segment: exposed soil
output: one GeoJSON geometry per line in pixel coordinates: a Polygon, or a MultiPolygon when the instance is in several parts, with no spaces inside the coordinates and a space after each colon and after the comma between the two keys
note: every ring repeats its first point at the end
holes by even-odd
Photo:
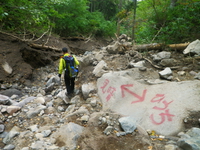
{"type": "MultiPolygon", "coordinates": [[[[10,36],[0,34],[0,83],[12,83],[19,82],[23,84],[31,83],[32,84],[39,84],[40,82],[38,78],[34,78],[36,74],[40,75],[36,69],[47,65],[51,66],[56,67],[59,58],[62,54],[61,51],[59,52],[38,49],[34,49],[28,46],[27,43],[21,42],[10,36]],[[13,70],[10,74],[6,72],[2,66],[7,62],[13,70]]],[[[163,149],[167,141],[153,141],[143,136],[137,132],[134,134],[118,137],[115,135],[111,135],[107,136],[103,134],[104,128],[99,128],[98,126],[90,124],[87,129],[84,133],[79,140],[79,149],[90,150],[98,149],[99,150],[134,150],[141,149],[139,150],[163,149]]],[[[101,47],[107,46],[111,41],[103,39],[97,39],[88,41],[78,40],[77,39],[71,40],[67,40],[63,38],[51,37],[48,42],[48,46],[52,46],[60,49],[63,47],[68,47],[71,51],[71,53],[82,56],[86,51],[92,51],[96,49],[101,49],[101,47]]],[[[194,71],[199,72],[200,68],[198,58],[191,57],[185,56],[179,51],[172,51],[172,58],[176,59],[177,63],[178,69],[174,70],[174,81],[194,80],[194,76],[190,75],[190,71],[194,71]],[[181,76],[176,73],[182,70],[185,66],[186,76],[181,76]]],[[[125,55],[119,55],[118,57],[114,57],[110,56],[104,59],[107,63],[109,67],[112,67],[114,71],[118,70],[118,67],[127,68],[127,62],[131,60],[125,55]]],[[[87,82],[87,80],[96,80],[92,77],[88,77],[91,73],[94,67],[90,66],[85,68],[81,70],[81,75],[76,84],[80,87],[83,82],[87,82]]],[[[195,112],[188,116],[188,120],[185,128],[190,128],[193,126],[199,127],[199,121],[198,123],[199,116],[197,112],[195,112]]],[[[140,52],[143,56],[150,59],[150,55],[160,51],[156,50],[154,51],[140,52]]],[[[40,44],[44,43],[47,37],[45,37],[36,43],[40,44]]],[[[147,67],[151,67],[154,71],[155,69],[150,63],[146,63],[147,67]]],[[[62,146],[63,143],[58,142],[57,140],[57,144],[62,146]]],[[[154,76],[154,74],[149,74],[146,76],[154,76]]]]}

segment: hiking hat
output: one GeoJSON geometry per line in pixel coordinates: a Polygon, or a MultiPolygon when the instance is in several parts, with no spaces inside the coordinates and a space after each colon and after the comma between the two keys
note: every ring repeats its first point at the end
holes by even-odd
{"type": "Polygon", "coordinates": [[[68,53],[68,50],[65,46],[63,49],[62,47],[62,51],[66,53],[67,51],[68,53]]]}

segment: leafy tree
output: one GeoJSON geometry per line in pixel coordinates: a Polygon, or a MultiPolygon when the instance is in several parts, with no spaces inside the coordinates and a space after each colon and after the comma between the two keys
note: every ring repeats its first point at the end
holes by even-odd
{"type": "Polygon", "coordinates": [[[20,35],[35,34],[39,36],[51,29],[57,34],[64,36],[69,36],[85,34],[94,34],[109,35],[113,35],[115,31],[113,29],[114,23],[105,20],[101,12],[94,12],[90,13],[88,5],[88,0],[31,0],[33,1],[25,0],[8,0],[0,3],[0,26],[1,30],[6,30],[10,32],[17,33],[20,35]]]}
{"type": "Polygon", "coordinates": [[[47,29],[50,23],[48,19],[48,17],[44,12],[40,10],[31,2],[27,0],[19,0],[17,1],[13,0],[9,0],[7,1],[1,2],[2,6],[0,7],[1,13],[1,29],[5,30],[9,30],[12,32],[21,33],[26,34],[27,32],[31,33],[35,33],[39,31],[42,31],[47,29]]]}
{"type": "Polygon", "coordinates": [[[195,18],[199,18],[199,13],[198,13],[200,8],[199,1],[195,0],[189,1],[191,0],[178,0],[173,7],[171,7],[172,1],[173,0],[164,1],[166,0],[146,0],[141,2],[137,10],[138,16],[140,16],[136,19],[139,20],[137,30],[136,32],[137,36],[137,42],[140,43],[149,43],[153,42],[170,43],[178,43],[185,42],[189,40],[196,40],[194,39],[200,35],[194,33],[198,33],[196,28],[194,27],[200,25],[200,23],[198,19],[195,18]]]}
{"type": "Polygon", "coordinates": [[[63,36],[71,36],[83,34],[83,35],[94,34],[99,35],[99,34],[107,36],[112,34],[114,33],[113,28],[114,24],[110,21],[106,21],[103,16],[102,13],[98,12],[89,12],[88,1],[86,0],[68,0],[68,1],[61,3],[63,4],[58,3],[55,5],[55,9],[60,13],[58,14],[62,14],[62,16],[63,17],[54,19],[56,25],[54,31],[59,34],[63,36]]]}
{"type": "Polygon", "coordinates": [[[90,0],[90,11],[92,12],[99,11],[99,12],[103,13],[104,16],[106,20],[112,20],[118,12],[119,10],[119,0],[90,0]]]}

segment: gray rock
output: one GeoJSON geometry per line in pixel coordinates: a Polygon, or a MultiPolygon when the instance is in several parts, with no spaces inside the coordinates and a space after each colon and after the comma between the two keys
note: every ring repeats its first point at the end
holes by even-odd
{"type": "Polygon", "coordinates": [[[119,137],[120,136],[122,136],[126,135],[126,132],[118,132],[115,134],[119,137]]]}
{"type": "Polygon", "coordinates": [[[15,146],[11,144],[7,145],[2,149],[5,150],[11,150],[15,149],[15,146]]]}
{"type": "Polygon", "coordinates": [[[60,78],[57,76],[53,76],[47,81],[46,86],[47,87],[48,87],[53,83],[56,85],[60,85],[61,83],[60,78]]]}
{"type": "Polygon", "coordinates": [[[36,108],[32,108],[27,112],[27,116],[28,118],[32,118],[38,115],[40,112],[41,111],[47,108],[45,107],[47,106],[41,105],[37,106],[36,108]]]}
{"type": "Polygon", "coordinates": [[[58,111],[60,112],[64,112],[65,110],[62,106],[58,106],[58,111]]]}
{"type": "Polygon", "coordinates": [[[165,145],[165,150],[178,150],[178,146],[171,144],[167,144],[169,145],[165,145]]]}
{"type": "Polygon", "coordinates": [[[20,97],[17,95],[13,95],[12,94],[11,99],[16,99],[20,97]]]}
{"type": "Polygon", "coordinates": [[[145,61],[141,61],[134,63],[135,62],[131,62],[127,65],[131,68],[134,68],[132,67],[137,68],[144,68],[145,66],[144,67],[145,61]]]}
{"type": "Polygon", "coordinates": [[[55,84],[56,83],[51,83],[49,86],[45,87],[45,91],[46,93],[51,92],[53,91],[55,84]]]}
{"type": "Polygon", "coordinates": [[[200,80],[200,72],[198,72],[194,77],[194,79],[196,79],[200,80]]]}
{"type": "Polygon", "coordinates": [[[83,68],[85,66],[89,66],[93,64],[94,60],[94,56],[91,52],[91,54],[87,54],[87,55],[82,57],[79,61],[81,65],[80,64],[80,68],[83,68]]]}
{"type": "Polygon", "coordinates": [[[29,147],[23,147],[22,150],[29,150],[29,147]]]}
{"type": "Polygon", "coordinates": [[[172,77],[172,70],[168,67],[166,68],[162,71],[159,72],[160,77],[166,79],[171,79],[172,77]]]}
{"type": "Polygon", "coordinates": [[[159,61],[163,59],[167,59],[171,57],[171,53],[169,52],[163,51],[156,54],[157,55],[152,55],[154,61],[159,61]]]}
{"type": "Polygon", "coordinates": [[[114,129],[114,127],[112,126],[107,126],[105,130],[102,132],[107,135],[111,134],[114,129]]]}
{"type": "Polygon", "coordinates": [[[0,104],[1,104],[5,105],[10,103],[10,98],[8,96],[2,95],[0,93],[0,104]]]}
{"type": "Polygon", "coordinates": [[[38,130],[38,125],[33,125],[28,128],[33,132],[37,132],[38,130]]]}
{"type": "Polygon", "coordinates": [[[8,112],[6,113],[12,114],[16,112],[22,108],[18,106],[8,106],[6,110],[8,112]]]}
{"type": "Polygon", "coordinates": [[[22,107],[36,98],[37,97],[30,96],[32,97],[28,97],[20,101],[19,103],[15,104],[14,105],[14,106],[18,106],[22,108],[22,107]]]}
{"type": "Polygon", "coordinates": [[[187,136],[180,136],[182,137],[178,140],[177,145],[184,150],[199,150],[200,148],[200,129],[195,127],[194,127],[185,133],[187,134],[185,135],[189,135],[187,136]]]}
{"type": "Polygon", "coordinates": [[[145,67],[140,67],[139,70],[142,71],[146,71],[148,69],[145,67]]]}
{"type": "Polygon", "coordinates": [[[97,105],[97,101],[98,100],[94,99],[90,101],[91,106],[94,107],[97,105]]]}
{"type": "Polygon", "coordinates": [[[33,102],[38,104],[38,103],[43,105],[44,103],[45,105],[45,101],[44,97],[37,97],[36,100],[35,98],[33,102]]]}
{"type": "Polygon", "coordinates": [[[80,102],[80,98],[81,99],[79,95],[77,95],[71,99],[70,104],[77,104],[78,102],[79,100],[80,102]]]}
{"type": "Polygon", "coordinates": [[[109,54],[115,54],[119,53],[120,49],[120,45],[119,47],[120,43],[117,41],[112,45],[108,45],[106,48],[106,49],[109,54]]]}
{"type": "Polygon", "coordinates": [[[45,130],[41,132],[43,135],[43,137],[47,137],[51,134],[51,130],[45,130]]]}
{"type": "Polygon", "coordinates": [[[77,144],[77,140],[81,134],[84,128],[84,127],[81,126],[77,124],[71,122],[67,123],[69,124],[63,125],[57,130],[57,132],[52,133],[51,137],[56,139],[59,138],[61,143],[62,141],[63,143],[64,144],[68,146],[70,150],[74,150],[76,148],[77,144]]]}
{"type": "Polygon", "coordinates": [[[75,104],[70,105],[66,110],[65,113],[68,114],[72,113],[75,109],[75,104]]]}
{"type": "Polygon", "coordinates": [[[95,59],[98,59],[96,60],[101,61],[104,56],[102,53],[102,51],[98,52],[96,52],[95,55],[95,59]]]}
{"type": "Polygon", "coordinates": [[[184,71],[178,71],[177,74],[181,76],[185,75],[187,73],[184,71]]]}
{"type": "Polygon", "coordinates": [[[9,89],[1,91],[0,90],[0,94],[5,95],[9,97],[11,97],[13,95],[17,95],[21,97],[22,96],[22,92],[16,89],[9,89]]]}
{"type": "Polygon", "coordinates": [[[0,124],[0,133],[4,132],[5,126],[2,124],[0,124]]]}
{"type": "Polygon", "coordinates": [[[55,96],[61,99],[67,104],[69,104],[70,100],[69,99],[66,95],[66,90],[63,90],[61,91],[55,96]]]}
{"type": "Polygon", "coordinates": [[[0,138],[5,138],[7,135],[9,133],[4,131],[3,133],[0,133],[0,138]]]}
{"type": "Polygon", "coordinates": [[[189,75],[196,76],[197,74],[197,72],[193,71],[188,72],[191,74],[189,75]]]}
{"type": "Polygon", "coordinates": [[[186,54],[191,53],[200,55],[200,40],[196,39],[198,40],[196,40],[189,44],[183,52],[183,54],[186,54]]]}
{"type": "Polygon", "coordinates": [[[89,115],[84,115],[79,119],[83,122],[88,122],[89,119],[89,115]]]}
{"type": "Polygon", "coordinates": [[[11,130],[6,136],[3,140],[3,143],[8,144],[12,139],[13,138],[21,133],[19,131],[20,129],[16,126],[14,126],[11,130]]]}
{"type": "Polygon", "coordinates": [[[102,69],[107,68],[107,65],[105,61],[101,60],[94,69],[93,72],[93,74],[97,77],[101,77],[105,72],[106,71],[102,69]]]}
{"type": "Polygon", "coordinates": [[[162,59],[160,63],[160,65],[164,66],[165,67],[171,67],[176,65],[176,60],[174,59],[162,59]]]}
{"type": "Polygon", "coordinates": [[[88,84],[83,84],[81,88],[82,88],[82,91],[84,99],[87,99],[89,96],[89,94],[96,91],[96,87],[94,83],[86,83],[88,84]]]}
{"type": "Polygon", "coordinates": [[[134,132],[134,131],[136,128],[136,123],[134,119],[135,118],[129,117],[123,117],[119,119],[119,122],[122,128],[126,133],[130,133],[134,132]]]}

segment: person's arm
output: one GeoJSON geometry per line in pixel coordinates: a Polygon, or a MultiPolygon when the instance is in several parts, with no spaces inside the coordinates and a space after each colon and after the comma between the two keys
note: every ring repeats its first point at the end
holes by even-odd
{"type": "Polygon", "coordinates": [[[75,67],[77,67],[79,65],[79,61],[77,60],[75,56],[73,56],[74,58],[75,63],[75,67]]]}
{"type": "Polygon", "coordinates": [[[64,66],[64,59],[62,58],[60,58],[59,67],[59,69],[58,72],[60,78],[62,73],[63,72],[64,66]]]}

